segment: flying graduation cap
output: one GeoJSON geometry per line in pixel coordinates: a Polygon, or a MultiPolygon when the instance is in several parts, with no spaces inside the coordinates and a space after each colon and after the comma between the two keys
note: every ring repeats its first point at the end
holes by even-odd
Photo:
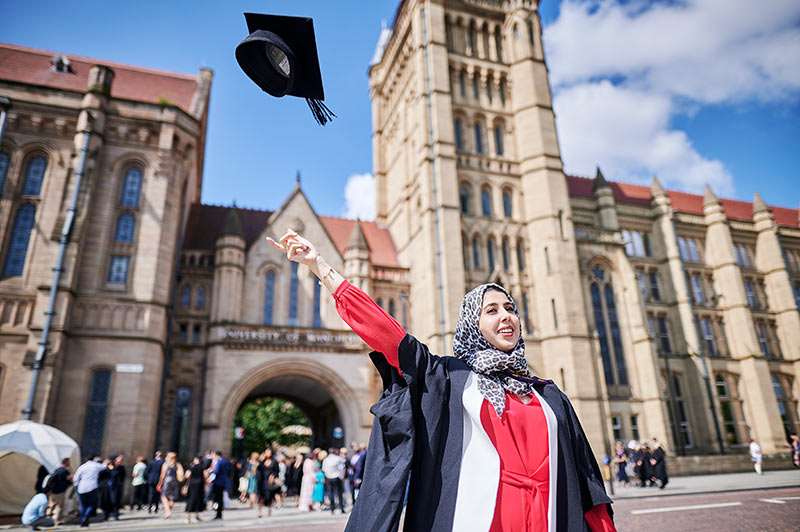
{"type": "Polygon", "coordinates": [[[250,13],[244,13],[250,34],[237,46],[235,54],[241,68],[262,90],[275,97],[289,95],[305,98],[315,119],[321,126],[336,116],[323,103],[324,95],[312,19],[308,18],[250,13]]]}

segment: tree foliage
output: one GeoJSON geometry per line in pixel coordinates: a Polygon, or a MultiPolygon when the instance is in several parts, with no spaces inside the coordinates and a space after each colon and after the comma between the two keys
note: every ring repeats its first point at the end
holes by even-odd
{"type": "Polygon", "coordinates": [[[247,453],[263,451],[267,447],[275,444],[287,446],[298,444],[309,444],[311,437],[290,432],[286,433],[282,432],[284,428],[293,425],[299,425],[308,426],[308,421],[305,415],[293,403],[279,399],[266,397],[256,399],[243,404],[235,417],[235,425],[244,427],[244,449],[247,453]]]}

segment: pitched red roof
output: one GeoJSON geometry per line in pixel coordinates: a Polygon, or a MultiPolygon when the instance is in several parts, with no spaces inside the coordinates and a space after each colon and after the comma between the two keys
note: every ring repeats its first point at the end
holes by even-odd
{"type": "MultiPolygon", "coordinates": [[[[650,204],[652,197],[651,188],[644,186],[609,181],[615,202],[646,206],[650,204]]],[[[677,211],[702,215],[703,211],[704,196],[677,191],[667,190],[673,208],[677,211]]],[[[728,199],[720,199],[725,213],[728,219],[753,221],[753,203],[728,199]]],[[[571,196],[584,197],[592,197],[594,179],[567,175],[569,193],[571,196]]],[[[797,209],[769,206],[777,225],[800,227],[799,217],[800,213],[797,209]]]]}
{"type": "Polygon", "coordinates": [[[151,103],[160,103],[166,100],[188,113],[197,84],[195,75],[168,72],[127,65],[114,62],[55,52],[35,49],[11,44],[0,43],[0,79],[9,81],[82,93],[86,91],[90,66],[97,64],[107,66],[113,70],[115,74],[110,95],[115,98],[151,103]],[[63,54],[69,59],[72,72],[57,72],[51,69],[50,58],[63,54]]]}
{"type": "MultiPolygon", "coordinates": [[[[213,250],[219,233],[231,207],[210,205],[195,203],[191,207],[184,236],[183,249],[190,250],[213,250]]],[[[361,227],[371,252],[371,261],[373,265],[383,267],[399,267],[396,249],[388,229],[380,227],[374,222],[362,222],[361,227]]],[[[265,228],[272,211],[240,208],[237,207],[247,247],[253,244],[265,228]]],[[[354,226],[355,221],[336,217],[321,216],[320,220],[339,252],[343,255],[354,226]]]]}

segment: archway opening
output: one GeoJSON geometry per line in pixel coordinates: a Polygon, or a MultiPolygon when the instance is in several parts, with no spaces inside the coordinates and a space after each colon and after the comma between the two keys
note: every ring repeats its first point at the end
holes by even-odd
{"type": "Polygon", "coordinates": [[[341,416],[332,396],[325,387],[311,378],[300,375],[285,374],[270,378],[253,388],[241,403],[235,416],[232,430],[233,456],[240,458],[251,452],[261,452],[268,446],[278,449],[292,449],[302,451],[306,448],[340,446],[345,442],[341,416]]]}

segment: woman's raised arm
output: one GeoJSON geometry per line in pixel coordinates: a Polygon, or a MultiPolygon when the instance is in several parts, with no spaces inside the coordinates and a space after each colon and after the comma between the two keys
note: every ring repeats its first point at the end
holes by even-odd
{"type": "Polygon", "coordinates": [[[278,242],[268,236],[267,240],[277,249],[285,253],[288,259],[308,266],[332,294],[336,302],[336,309],[340,316],[362,340],[375,350],[383,353],[391,365],[399,368],[397,349],[406,332],[398,322],[381,308],[365,293],[349,283],[324,260],[313,244],[290,229],[278,242]]]}

